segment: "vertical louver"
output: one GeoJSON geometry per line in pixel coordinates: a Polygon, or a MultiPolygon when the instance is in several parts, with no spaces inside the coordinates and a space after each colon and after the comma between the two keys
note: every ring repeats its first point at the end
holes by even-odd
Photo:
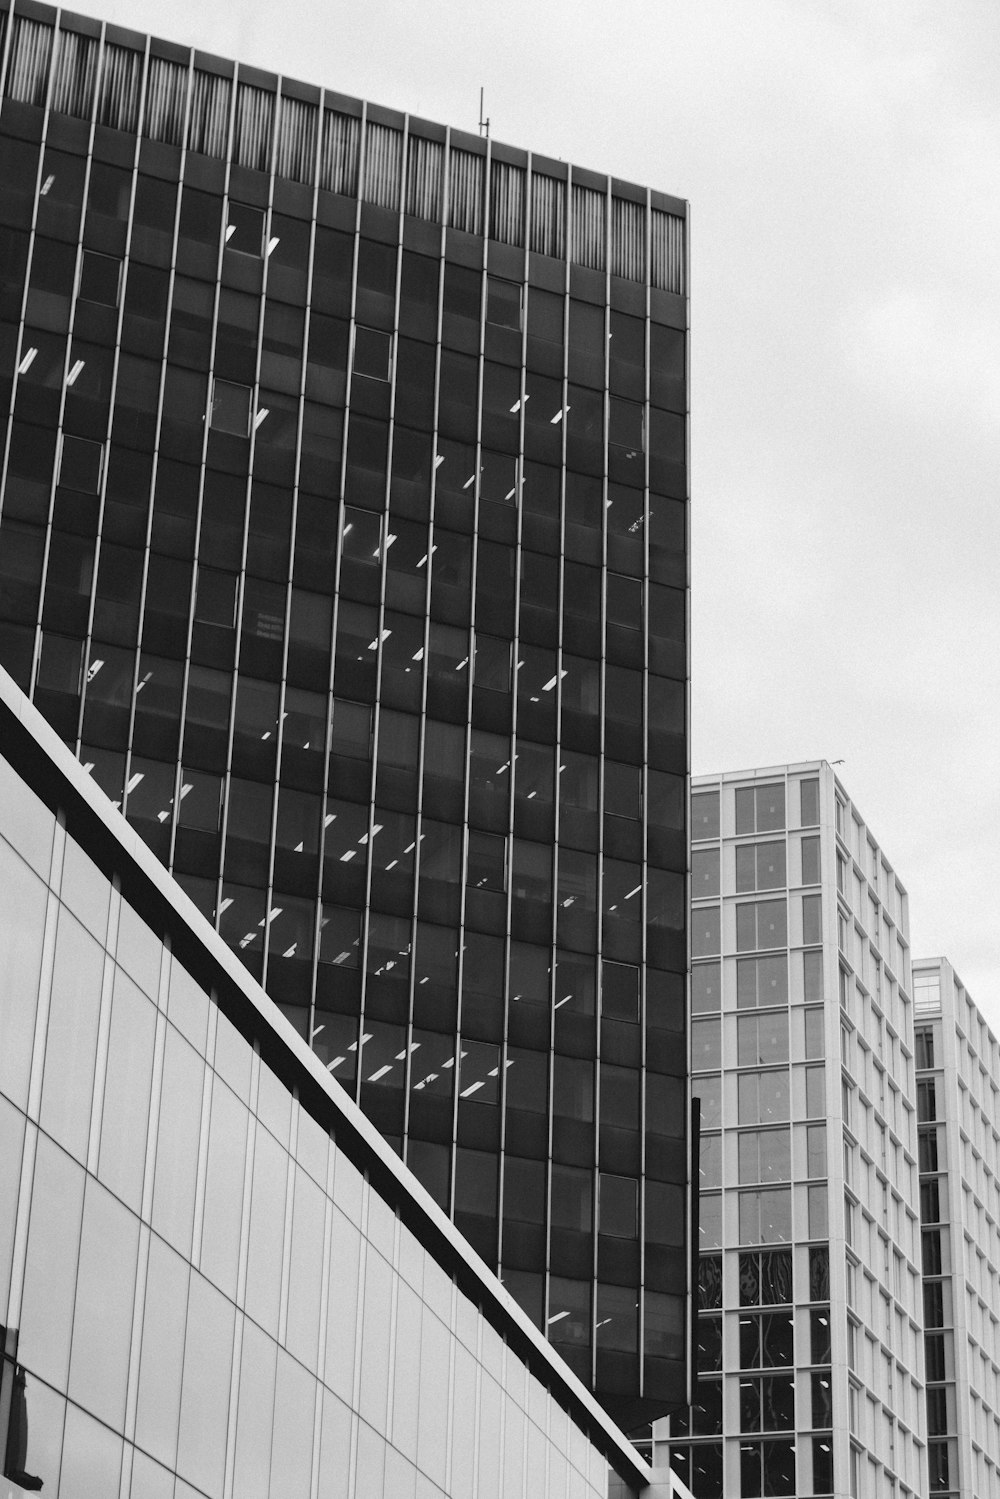
{"type": "Polygon", "coordinates": [[[8,96],[18,102],[39,106],[44,105],[53,43],[53,28],[22,16],[16,16],[14,20],[6,88],[8,96]]]}
{"type": "Polygon", "coordinates": [[[679,294],[684,293],[684,220],[677,216],[654,208],[651,215],[652,269],[651,281],[654,287],[679,294]]]}
{"type": "Polygon", "coordinates": [[[562,258],[565,253],[566,184],[562,181],[546,175],[533,172],[531,180],[531,219],[530,248],[533,252],[562,258]]]}
{"type": "Polygon", "coordinates": [[[570,259],[577,264],[599,270],[604,270],[606,266],[606,196],[598,191],[574,185],[572,191],[572,224],[570,250],[570,259]]]}
{"type": "Polygon", "coordinates": [[[401,180],[403,139],[401,131],[369,120],[366,127],[366,146],[364,188],[362,195],[365,201],[395,211],[399,210],[401,180]]]}
{"type": "Polygon", "coordinates": [[[259,171],[269,171],[274,118],[275,97],[273,93],[241,82],[237,87],[235,129],[233,152],[234,161],[239,165],[259,171]]]}
{"type": "Polygon", "coordinates": [[[278,174],[302,183],[311,183],[314,179],[318,110],[317,105],[284,96],[281,101],[279,123],[276,168],[278,174]]]}
{"type": "Polygon", "coordinates": [[[441,143],[427,140],[410,134],[408,143],[407,189],[405,211],[414,216],[434,221],[440,221],[441,213],[444,149],[441,143]]]}
{"type": "Polygon", "coordinates": [[[102,73],[98,97],[97,123],[132,133],[137,130],[141,92],[143,57],[141,53],[109,42],[105,47],[102,73]]]}
{"type": "Polygon", "coordinates": [[[183,145],[188,83],[188,69],[179,63],[155,56],[150,58],[145,106],[144,131],[147,136],[162,143],[178,146],[183,145]]]}
{"type": "Polygon", "coordinates": [[[515,246],[524,246],[524,223],[526,172],[523,168],[495,160],[491,164],[490,191],[490,220],[489,237],[500,242],[515,246]]]}
{"type": "Polygon", "coordinates": [[[320,186],[335,193],[352,196],[357,192],[360,131],[360,121],[355,117],[327,109],[324,114],[322,149],[320,167],[320,186]]]}
{"type": "Polygon", "coordinates": [[[99,51],[97,39],[64,31],[59,34],[51,106],[55,110],[83,119],[89,119],[92,109],[99,51]]]}
{"type": "Polygon", "coordinates": [[[227,78],[196,69],[194,73],[187,149],[211,156],[225,157],[228,134],[231,82],[227,78]]]}
{"type": "Polygon", "coordinates": [[[371,119],[366,122],[362,173],[361,118],[329,108],[322,110],[322,139],[318,105],[242,82],[236,86],[225,76],[150,54],[143,102],[144,54],[130,47],[56,28],[24,15],[0,12],[0,58],[6,27],[10,27],[3,93],[17,102],[51,109],[129,133],[141,130],[149,138],[224,159],[231,146],[235,163],[310,185],[318,178],[322,188],[398,212],[520,247],[601,271],[609,266],[613,275],[681,295],[685,292],[685,218],[612,194],[576,184],[569,193],[564,180],[493,158],[486,183],[486,158],[476,152],[452,146],[446,174],[444,144],[371,119]]]}
{"type": "Polygon", "coordinates": [[[637,281],[645,281],[645,227],[646,219],[645,206],[640,203],[613,197],[612,202],[612,273],[637,281]]]}
{"type": "Polygon", "coordinates": [[[448,220],[450,227],[480,236],[483,231],[483,172],[484,160],[481,156],[453,147],[450,153],[449,191],[449,205],[448,220]]]}

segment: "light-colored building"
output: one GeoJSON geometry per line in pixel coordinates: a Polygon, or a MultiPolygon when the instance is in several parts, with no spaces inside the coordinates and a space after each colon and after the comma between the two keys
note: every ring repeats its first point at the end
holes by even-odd
{"type": "Polygon", "coordinates": [[[906,890],[828,762],[812,762],[695,779],[692,792],[692,1091],[701,1101],[700,1401],[689,1416],[656,1426],[656,1461],[670,1461],[699,1499],[770,1494],[895,1499],[926,1493],[926,1474],[916,1108],[906,890]]]}
{"type": "Polygon", "coordinates": [[[994,1499],[1000,1492],[1000,1250],[1000,1045],[947,959],[933,958],[913,962],[913,979],[924,1290],[925,1355],[930,1495],[994,1499]]]}

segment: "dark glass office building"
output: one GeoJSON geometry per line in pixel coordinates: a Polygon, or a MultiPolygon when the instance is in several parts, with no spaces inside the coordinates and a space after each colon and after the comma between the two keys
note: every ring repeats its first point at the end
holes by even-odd
{"type": "Polygon", "coordinates": [[[0,11],[0,374],[4,417],[0,511],[0,659],[112,799],[582,1379],[629,1430],[688,1398],[689,1171],[686,968],[687,583],[685,204],[662,194],[28,1],[0,11]]]}

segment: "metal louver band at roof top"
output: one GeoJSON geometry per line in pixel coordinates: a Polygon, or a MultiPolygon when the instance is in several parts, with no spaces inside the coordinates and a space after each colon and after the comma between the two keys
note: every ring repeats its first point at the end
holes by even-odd
{"type": "Polygon", "coordinates": [[[422,136],[407,120],[404,128],[370,118],[367,105],[335,97],[352,112],[300,97],[304,89],[290,80],[277,79],[275,89],[244,81],[222,73],[176,60],[15,13],[12,18],[0,14],[0,41],[4,42],[3,95],[17,102],[38,105],[114,129],[142,133],[145,138],[239,164],[350,197],[360,191],[363,202],[439,223],[445,209],[449,228],[482,235],[487,212],[489,237],[508,244],[561,258],[569,245],[570,262],[677,294],[684,294],[684,218],[652,204],[640,189],[627,196],[572,181],[573,172],[551,162],[544,171],[501,159],[490,141],[448,144],[422,136]]]}

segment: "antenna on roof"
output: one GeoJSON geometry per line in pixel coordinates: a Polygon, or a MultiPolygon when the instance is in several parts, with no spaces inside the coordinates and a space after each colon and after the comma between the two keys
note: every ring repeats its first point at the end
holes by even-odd
{"type": "Polygon", "coordinates": [[[484,118],[484,90],[481,86],[480,92],[479,121],[479,127],[480,135],[485,134],[488,139],[489,133],[490,122],[489,118],[484,118]]]}

